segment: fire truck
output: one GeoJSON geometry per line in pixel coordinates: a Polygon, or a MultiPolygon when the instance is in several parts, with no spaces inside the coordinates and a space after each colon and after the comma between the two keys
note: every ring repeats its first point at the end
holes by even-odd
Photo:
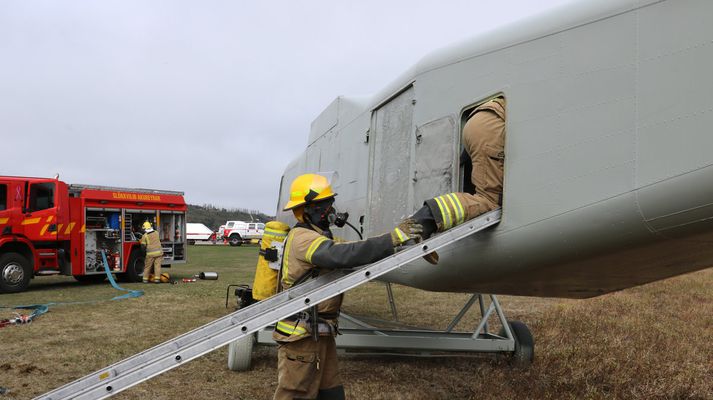
{"type": "Polygon", "coordinates": [[[141,225],[148,220],[159,233],[164,254],[162,264],[186,263],[186,206],[182,192],[69,184],[56,179],[0,176],[0,293],[25,291],[34,276],[53,275],[70,275],[80,282],[102,282],[106,277],[103,262],[102,251],[106,256],[108,265],[121,281],[141,282],[145,257],[138,242],[143,232],[141,225]]]}

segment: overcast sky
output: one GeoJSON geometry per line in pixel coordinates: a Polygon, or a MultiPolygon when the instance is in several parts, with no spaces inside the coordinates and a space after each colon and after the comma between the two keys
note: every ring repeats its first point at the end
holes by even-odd
{"type": "Polygon", "coordinates": [[[311,121],[338,95],[373,95],[432,50],[572,0],[428,1],[183,1],[127,0],[46,1],[2,0],[0,6],[0,175],[52,177],[56,172],[64,182],[185,191],[188,203],[247,208],[274,215],[280,178],[285,165],[305,149],[311,121]]]}

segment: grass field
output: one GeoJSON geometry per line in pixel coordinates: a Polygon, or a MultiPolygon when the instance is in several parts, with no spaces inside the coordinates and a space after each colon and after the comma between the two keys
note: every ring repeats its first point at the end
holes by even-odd
{"type": "MultiPolygon", "coordinates": [[[[509,319],[525,321],[535,336],[535,363],[527,370],[511,369],[504,358],[494,356],[430,358],[343,356],[339,365],[349,399],[474,399],[478,398],[525,399],[713,399],[713,269],[706,270],[588,300],[544,299],[501,296],[500,301],[509,319]]],[[[146,290],[144,296],[133,299],[55,306],[31,324],[0,329],[0,387],[8,390],[0,399],[29,399],[233,311],[234,298],[230,297],[230,309],[225,308],[226,285],[233,283],[251,283],[258,247],[190,246],[188,265],[179,265],[169,270],[173,278],[189,277],[203,271],[219,272],[219,280],[171,285],[122,284],[125,288],[146,290]]],[[[114,396],[120,399],[270,399],[277,383],[275,348],[259,347],[254,354],[252,371],[237,373],[227,370],[226,347],[114,396]]],[[[107,283],[87,286],[66,277],[44,277],[35,279],[26,293],[0,295],[0,304],[8,305],[105,300],[120,294],[107,283]]],[[[401,322],[443,329],[466,300],[468,295],[431,293],[398,286],[394,288],[401,322]]],[[[372,283],[348,293],[344,310],[352,314],[390,317],[383,284],[372,283]]],[[[477,316],[469,314],[458,327],[463,330],[472,329],[477,316]]],[[[0,310],[0,319],[12,315],[8,310],[0,310]]]]}

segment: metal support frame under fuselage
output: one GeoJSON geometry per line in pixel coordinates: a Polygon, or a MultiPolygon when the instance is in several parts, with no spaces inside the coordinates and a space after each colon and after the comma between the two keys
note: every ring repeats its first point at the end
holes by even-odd
{"type": "MultiPolygon", "coordinates": [[[[484,353],[515,352],[515,340],[506,319],[503,311],[495,295],[473,294],[445,330],[403,329],[384,329],[373,326],[347,314],[340,315],[339,328],[341,334],[336,337],[337,348],[347,350],[373,350],[377,353],[402,353],[406,355],[420,355],[407,352],[418,352],[422,355],[429,352],[467,352],[484,353]],[[477,299],[481,314],[481,319],[473,332],[454,332],[454,329],[465,315],[473,306],[477,299]],[[506,336],[501,336],[488,331],[488,320],[491,316],[495,312],[506,336]],[[485,309],[485,296],[491,299],[489,307],[485,309]]],[[[272,326],[256,332],[257,343],[265,345],[276,345],[272,338],[272,326]]]]}

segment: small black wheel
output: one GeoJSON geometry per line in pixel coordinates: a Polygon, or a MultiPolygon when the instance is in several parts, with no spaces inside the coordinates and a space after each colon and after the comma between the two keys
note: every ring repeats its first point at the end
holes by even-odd
{"type": "Polygon", "coordinates": [[[133,282],[141,282],[142,280],[145,261],[145,258],[141,251],[136,249],[131,252],[128,263],[126,271],[124,275],[124,281],[133,282]]]}
{"type": "Polygon", "coordinates": [[[242,244],[242,239],[239,234],[238,236],[237,234],[235,235],[231,235],[229,239],[229,244],[232,246],[241,246],[242,244]]]}
{"type": "Polygon", "coordinates": [[[188,240],[188,244],[191,245],[195,245],[196,241],[197,240],[188,240]]]}
{"type": "MultiPolygon", "coordinates": [[[[510,359],[510,363],[513,367],[520,368],[525,368],[530,366],[534,359],[534,339],[528,327],[523,322],[517,321],[507,321],[515,340],[515,349],[510,359]]],[[[504,328],[500,328],[499,336],[506,336],[504,328]]]]}
{"type": "Polygon", "coordinates": [[[11,293],[22,292],[28,288],[33,273],[32,268],[29,261],[25,257],[18,253],[10,252],[0,256],[0,292],[11,293]]]}
{"type": "Polygon", "coordinates": [[[106,274],[96,274],[94,275],[74,275],[74,277],[78,282],[85,283],[99,283],[103,282],[106,278],[106,274]]]}

